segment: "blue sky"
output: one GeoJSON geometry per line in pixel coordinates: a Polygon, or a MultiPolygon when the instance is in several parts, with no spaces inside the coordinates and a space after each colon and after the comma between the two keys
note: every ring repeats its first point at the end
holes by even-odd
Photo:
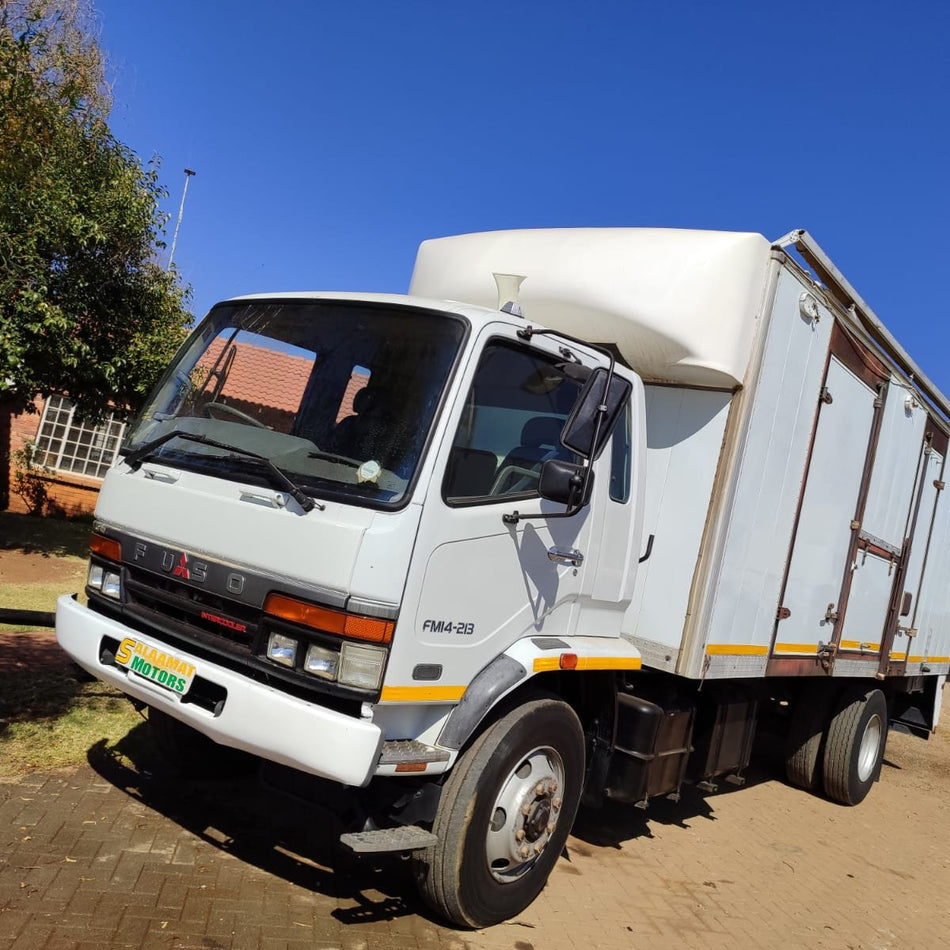
{"type": "Polygon", "coordinates": [[[175,257],[200,316],[218,299],[246,292],[318,289],[405,292],[417,246],[424,238],[484,229],[563,226],[665,226],[759,231],[773,240],[795,227],[806,227],[935,382],[950,393],[947,226],[950,210],[950,4],[944,0],[829,0],[797,3],[610,0],[458,3],[451,0],[284,0],[280,3],[196,0],[95,0],[114,90],[113,131],[144,159],[160,155],[169,211],[177,213],[186,166],[194,169],[175,257]]]}

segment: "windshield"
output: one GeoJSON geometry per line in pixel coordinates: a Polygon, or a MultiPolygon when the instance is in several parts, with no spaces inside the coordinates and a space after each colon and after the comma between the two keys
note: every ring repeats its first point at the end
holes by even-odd
{"type": "Polygon", "coordinates": [[[465,331],[464,322],[451,315],[403,307],[333,300],[295,300],[225,304],[214,308],[180,353],[132,428],[124,452],[144,451],[148,459],[237,480],[273,484],[265,470],[270,462],[305,492],[318,497],[338,496],[388,506],[400,504],[415,473],[446,383],[465,331]],[[173,437],[149,450],[149,444],[178,431],[219,443],[214,445],[173,437]]]}

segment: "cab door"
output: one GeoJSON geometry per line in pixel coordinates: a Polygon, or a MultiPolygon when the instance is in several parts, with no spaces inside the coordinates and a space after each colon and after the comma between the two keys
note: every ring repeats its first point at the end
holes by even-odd
{"type": "MultiPolygon", "coordinates": [[[[540,499],[538,488],[541,467],[549,458],[574,459],[559,443],[559,433],[580,391],[580,384],[562,371],[565,359],[557,342],[538,336],[526,345],[508,324],[491,324],[482,330],[477,355],[468,366],[438,452],[423,511],[405,598],[406,612],[400,621],[400,637],[407,636],[410,616],[418,661],[439,672],[439,683],[465,687],[482,667],[523,636],[554,637],[570,635],[576,626],[578,601],[595,565],[591,545],[597,501],[571,518],[522,516],[563,513],[565,506],[540,499]],[[550,559],[550,550],[578,553],[576,565],[550,559]],[[519,512],[517,522],[502,519],[519,512]]],[[[390,669],[386,682],[415,675],[408,669],[390,669]]],[[[598,463],[609,473],[609,452],[598,463]]],[[[439,696],[451,700],[447,687],[439,696]]],[[[600,468],[595,468],[595,494],[600,468]]]]}

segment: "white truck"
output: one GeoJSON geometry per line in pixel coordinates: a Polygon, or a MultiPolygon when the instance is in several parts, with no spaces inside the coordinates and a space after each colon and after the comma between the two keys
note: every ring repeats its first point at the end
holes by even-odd
{"type": "Polygon", "coordinates": [[[646,229],[500,231],[432,240],[420,247],[408,296],[316,293],[243,297],[218,304],[190,336],[130,431],[123,454],[102,485],[91,545],[86,607],[66,596],[57,603],[58,641],[80,665],[148,707],[164,737],[186,756],[230,746],[347,790],[349,828],[342,841],[357,852],[409,851],[423,897],[453,924],[478,928],[511,917],[536,898],[561,853],[579,805],[677,795],[683,783],[741,778],[758,725],[782,730],[789,781],[845,804],[860,803],[879,774],[889,726],[927,735],[935,728],[950,661],[950,508],[943,492],[950,406],[805,231],[770,242],[758,234],[646,229]]]}

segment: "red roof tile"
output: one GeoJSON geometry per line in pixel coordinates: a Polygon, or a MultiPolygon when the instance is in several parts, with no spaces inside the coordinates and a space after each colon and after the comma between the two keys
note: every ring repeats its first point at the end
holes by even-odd
{"type": "MultiPolygon", "coordinates": [[[[235,343],[236,353],[221,395],[227,398],[261,405],[292,413],[298,410],[315,360],[247,343],[235,343]]],[[[197,364],[204,368],[211,369],[223,349],[224,339],[214,341],[197,364]]]]}

